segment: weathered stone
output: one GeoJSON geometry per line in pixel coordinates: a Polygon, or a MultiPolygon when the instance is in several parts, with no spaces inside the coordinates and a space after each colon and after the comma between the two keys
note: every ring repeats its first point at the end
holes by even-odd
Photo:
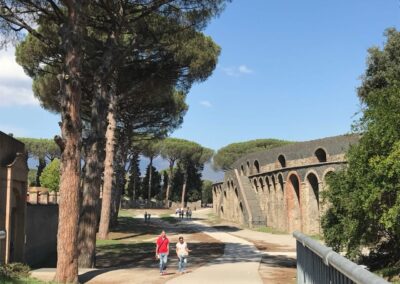
{"type": "Polygon", "coordinates": [[[251,227],[257,225],[266,225],[281,231],[291,232],[298,230],[308,234],[320,234],[320,216],[326,208],[321,202],[320,194],[324,189],[326,175],[343,167],[348,163],[345,159],[345,153],[352,144],[357,143],[359,135],[343,135],[339,136],[292,144],[261,152],[249,154],[237,160],[233,165],[233,169],[225,173],[224,181],[213,185],[213,211],[222,218],[251,227]]]}

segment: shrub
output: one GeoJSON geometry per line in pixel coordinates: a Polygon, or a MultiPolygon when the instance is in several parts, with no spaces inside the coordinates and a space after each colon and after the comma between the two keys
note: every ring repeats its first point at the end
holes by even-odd
{"type": "Polygon", "coordinates": [[[60,160],[56,158],[52,162],[48,164],[41,174],[40,179],[41,186],[45,187],[51,191],[58,191],[59,189],[60,177],[60,160]]]}
{"type": "Polygon", "coordinates": [[[9,264],[5,264],[0,266],[0,279],[16,279],[25,278],[29,277],[30,273],[30,268],[28,265],[21,263],[11,263],[9,264]]]}

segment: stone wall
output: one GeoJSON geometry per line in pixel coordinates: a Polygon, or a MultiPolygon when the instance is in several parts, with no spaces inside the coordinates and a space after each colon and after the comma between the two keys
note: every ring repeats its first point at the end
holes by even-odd
{"type": "Polygon", "coordinates": [[[213,185],[213,204],[214,212],[224,219],[251,227],[255,225],[266,225],[281,231],[291,232],[298,230],[310,234],[320,234],[320,217],[325,208],[321,198],[321,192],[326,189],[325,179],[328,174],[346,166],[345,153],[351,145],[357,142],[359,138],[356,134],[339,136],[305,142],[296,143],[261,152],[249,154],[239,159],[233,165],[233,169],[225,173],[224,181],[213,185]]]}
{"type": "Polygon", "coordinates": [[[55,267],[57,256],[57,237],[58,215],[58,205],[37,205],[27,204],[26,227],[25,231],[26,235],[25,256],[25,262],[32,267],[55,267]]]}

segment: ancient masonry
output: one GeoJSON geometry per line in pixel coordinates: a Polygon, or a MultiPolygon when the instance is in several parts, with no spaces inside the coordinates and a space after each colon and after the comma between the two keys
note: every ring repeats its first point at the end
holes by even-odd
{"type": "Polygon", "coordinates": [[[224,181],[213,185],[213,211],[223,219],[251,227],[259,225],[266,225],[280,231],[291,232],[297,230],[309,234],[320,234],[320,218],[326,207],[322,202],[321,193],[326,187],[325,182],[327,175],[346,166],[345,155],[351,144],[357,143],[359,136],[355,135],[344,135],[305,142],[300,142],[256,153],[249,154],[241,158],[234,163],[231,170],[225,172],[224,181]]]}

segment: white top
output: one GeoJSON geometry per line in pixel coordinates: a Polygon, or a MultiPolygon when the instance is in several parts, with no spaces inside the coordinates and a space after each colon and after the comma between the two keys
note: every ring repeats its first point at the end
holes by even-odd
{"type": "Polygon", "coordinates": [[[181,243],[179,241],[176,245],[177,253],[179,255],[188,255],[187,248],[187,243],[185,242],[181,243]]]}

